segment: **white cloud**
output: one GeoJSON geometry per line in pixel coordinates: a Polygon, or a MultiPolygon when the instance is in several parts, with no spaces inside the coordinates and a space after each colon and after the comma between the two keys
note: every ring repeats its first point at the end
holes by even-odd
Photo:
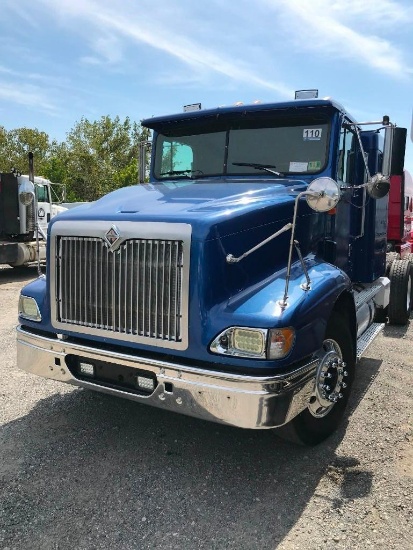
{"type": "MultiPolygon", "coordinates": [[[[81,20],[83,24],[76,27],[76,32],[83,32],[86,40],[90,43],[95,55],[83,55],[82,62],[90,64],[106,63],[113,65],[121,62],[124,48],[122,42],[142,43],[170,55],[195,71],[202,71],[206,75],[215,73],[239,82],[248,82],[262,88],[276,91],[280,96],[291,97],[291,88],[282,81],[261,77],[250,64],[241,62],[228,53],[223,53],[219,46],[225,38],[215,35],[213,28],[208,28],[207,35],[201,18],[206,13],[203,5],[183,1],[172,3],[162,0],[156,2],[123,0],[121,4],[106,0],[38,0],[49,13],[54,13],[62,25],[68,25],[73,29],[73,22],[81,20]],[[209,33],[210,40],[207,44],[204,39],[209,33]]],[[[253,15],[258,8],[269,7],[274,17],[274,28],[282,39],[285,54],[292,47],[306,55],[310,51],[329,59],[348,59],[382,73],[400,78],[411,72],[405,53],[396,45],[399,30],[413,21],[413,8],[405,3],[393,0],[276,0],[256,0],[255,6],[240,0],[239,11],[245,18],[245,13],[253,15]]],[[[225,9],[222,0],[210,1],[210,10],[216,10],[215,17],[225,9]]],[[[242,41],[242,28],[238,39],[242,41]]],[[[269,21],[263,20],[263,27],[269,21]]],[[[258,23],[263,16],[258,15],[258,23]]]]}
{"type": "MultiPolygon", "coordinates": [[[[93,0],[40,0],[50,13],[55,13],[62,24],[73,24],[69,19],[80,19],[87,24],[86,34],[92,33],[111,37],[112,43],[106,39],[99,38],[93,42],[92,48],[110,63],[121,62],[120,38],[125,39],[133,43],[144,43],[177,59],[194,70],[212,74],[217,73],[239,82],[249,82],[261,87],[275,91],[282,96],[291,97],[292,90],[282,82],[270,80],[257,75],[249,65],[213,49],[210,44],[197,43],[196,38],[189,38],[190,32],[197,28],[194,22],[189,21],[189,14],[186,21],[182,20],[177,23],[178,7],[173,14],[169,3],[161,3],[157,8],[151,3],[152,10],[145,9],[144,1],[137,10],[136,3],[124,1],[121,10],[111,2],[102,1],[98,3],[93,0]],[[113,43],[117,47],[112,50],[113,43]],[[173,15],[175,19],[171,25],[173,15]]],[[[99,64],[99,57],[86,55],[81,59],[84,63],[99,64]]]]}
{"type": "Polygon", "coordinates": [[[355,0],[334,0],[328,3],[323,1],[320,9],[330,9],[332,13],[336,14],[342,19],[346,19],[354,21],[362,17],[363,25],[369,24],[376,27],[391,28],[395,25],[401,26],[409,24],[413,18],[413,7],[390,0],[355,0]]]}
{"type": "Polygon", "coordinates": [[[11,102],[30,108],[35,108],[48,114],[56,114],[58,110],[56,105],[52,102],[42,90],[41,88],[26,84],[17,86],[13,83],[0,82],[0,100],[11,102]]]}
{"type": "Polygon", "coordinates": [[[111,35],[106,35],[104,36],[100,36],[91,42],[93,48],[99,57],[94,59],[98,60],[97,61],[101,60],[101,63],[106,63],[112,65],[117,63],[122,60],[122,47],[119,40],[115,36],[111,35]]]}
{"type": "MultiPolygon", "coordinates": [[[[9,87],[3,86],[1,98],[36,107],[44,104],[43,111],[53,112],[70,97],[70,103],[87,111],[92,109],[90,96],[96,97],[96,88],[102,91],[99,96],[124,97],[125,88],[112,93],[116,86],[115,71],[125,82],[125,74],[137,91],[141,82],[147,88],[161,85],[165,88],[188,88],[197,87],[207,95],[219,88],[220,92],[235,91],[237,98],[245,93],[264,96],[267,90],[275,98],[293,98],[293,86],[288,85],[288,78],[299,87],[314,76],[315,86],[322,86],[324,80],[329,81],[327,88],[331,90],[339,72],[347,84],[350,77],[365,82],[375,73],[379,82],[392,82],[392,78],[383,79],[382,75],[398,78],[411,74],[410,58],[402,48],[401,32],[405,32],[406,41],[413,16],[413,9],[408,0],[254,0],[237,0],[236,4],[223,0],[194,1],[146,0],[37,0],[34,9],[31,0],[20,0],[16,9],[16,0],[1,0],[0,20],[13,31],[13,40],[8,41],[0,55],[0,73],[9,87]],[[32,24],[51,40],[59,33],[64,38],[56,48],[42,47],[41,35],[37,37],[39,48],[26,38],[19,18],[31,11],[32,24]],[[23,64],[34,69],[32,74],[23,75],[23,64]],[[107,87],[100,84],[108,75],[111,80],[107,87]],[[311,71],[311,64],[319,58],[322,62],[311,71]],[[17,65],[9,63],[9,53],[14,55],[17,65]],[[20,84],[12,88],[19,93],[11,93],[12,79],[20,84]],[[359,68],[369,70],[360,76],[359,68]],[[21,86],[21,82],[29,83],[31,87],[21,86]],[[15,67],[21,69],[21,74],[14,71],[15,67]]],[[[229,92],[223,100],[228,101],[229,92]]]]}
{"type": "Polygon", "coordinates": [[[328,58],[348,59],[396,77],[403,77],[411,70],[408,66],[403,53],[396,45],[398,33],[400,29],[400,21],[406,23],[412,20],[412,9],[390,0],[365,0],[363,4],[355,0],[342,1],[312,0],[261,0],[281,18],[294,40],[296,50],[300,48],[304,51],[313,50],[328,58]],[[378,25],[382,25],[386,20],[386,32],[391,35],[392,41],[381,36],[372,35],[371,30],[378,25]],[[354,30],[359,27],[363,27],[361,31],[354,30]],[[351,22],[345,25],[344,21],[351,22]]]}

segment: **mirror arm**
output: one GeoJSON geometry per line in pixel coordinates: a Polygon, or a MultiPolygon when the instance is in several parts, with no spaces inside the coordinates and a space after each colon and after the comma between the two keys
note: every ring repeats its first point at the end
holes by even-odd
{"type": "MultiPolygon", "coordinates": [[[[358,122],[348,123],[343,123],[342,126],[349,129],[354,128],[359,144],[361,152],[362,152],[363,160],[368,178],[368,183],[375,185],[374,179],[371,175],[369,170],[366,155],[361,140],[359,126],[374,125],[382,125],[377,131],[384,129],[393,131],[396,126],[394,123],[390,122],[389,116],[384,115],[381,121],[358,122]]],[[[390,138],[390,149],[388,153],[389,158],[391,158],[392,148],[392,141],[390,138]]],[[[384,177],[389,177],[391,174],[384,174],[383,173],[384,177]]],[[[385,146],[386,149],[386,143],[385,146]]]]}
{"type": "Polygon", "coordinates": [[[288,293],[290,277],[291,274],[292,256],[295,240],[295,231],[299,200],[304,196],[320,197],[320,192],[303,191],[297,195],[295,202],[291,234],[289,249],[286,278],[283,299],[279,303],[281,309],[285,309],[288,304],[287,297],[288,299],[288,293]]]}
{"type": "Polygon", "coordinates": [[[358,126],[354,126],[354,128],[358,141],[362,156],[368,180],[369,182],[371,179],[371,175],[368,166],[367,160],[367,156],[364,150],[364,148],[362,144],[360,133],[358,126]]]}
{"type": "Polygon", "coordinates": [[[300,284],[301,288],[305,291],[311,290],[311,280],[309,276],[308,271],[303,258],[302,255],[299,243],[298,241],[294,240],[294,245],[298,256],[307,281],[305,284],[300,284]]]}
{"type": "Polygon", "coordinates": [[[287,230],[291,229],[291,234],[289,246],[287,268],[286,273],[284,294],[282,300],[277,301],[283,311],[288,305],[288,292],[291,273],[293,248],[295,247],[307,281],[301,288],[306,291],[310,290],[311,286],[311,281],[301,253],[298,241],[295,240],[295,230],[297,222],[297,216],[299,203],[301,198],[306,197],[308,206],[313,210],[319,213],[327,212],[336,206],[340,199],[340,190],[336,181],[326,177],[313,180],[306,191],[299,192],[294,200],[293,222],[287,224],[274,234],[240,256],[235,258],[231,253],[226,256],[226,262],[232,264],[238,262],[276,237],[287,230]],[[309,198],[316,199],[315,205],[309,202],[309,198]]]}
{"type": "Polygon", "coordinates": [[[226,261],[231,264],[240,262],[243,259],[252,253],[266,244],[270,241],[286,231],[292,228],[292,223],[288,223],[275,233],[254,247],[244,253],[240,257],[235,257],[231,254],[226,255],[226,261]]]}

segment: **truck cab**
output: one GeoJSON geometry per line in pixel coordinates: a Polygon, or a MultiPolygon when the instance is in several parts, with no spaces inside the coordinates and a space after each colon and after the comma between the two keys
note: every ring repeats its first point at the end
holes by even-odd
{"type": "Polygon", "coordinates": [[[356,371],[356,361],[383,327],[383,318],[406,323],[410,312],[412,271],[410,261],[394,262],[395,284],[386,275],[387,226],[390,171],[399,172],[404,160],[403,129],[396,128],[386,117],[374,123],[377,129],[364,131],[338,102],[312,98],[279,103],[246,105],[191,111],[144,120],[142,124],[154,132],[148,183],[116,191],[81,209],[65,212],[49,224],[47,250],[48,274],[23,288],[20,299],[17,341],[19,366],[28,372],[204,419],[250,429],[277,429],[277,433],[303,444],[318,444],[336,429],[344,413],[356,371]]]}
{"type": "Polygon", "coordinates": [[[22,175],[14,170],[8,173],[0,173],[0,264],[8,264],[14,267],[24,266],[36,261],[44,261],[46,257],[46,248],[45,244],[48,225],[52,217],[67,209],[53,202],[53,185],[57,185],[61,188],[60,184],[53,184],[48,179],[31,175],[22,175]],[[31,189],[28,193],[22,194],[30,198],[27,202],[20,200],[23,189],[31,189]]]}

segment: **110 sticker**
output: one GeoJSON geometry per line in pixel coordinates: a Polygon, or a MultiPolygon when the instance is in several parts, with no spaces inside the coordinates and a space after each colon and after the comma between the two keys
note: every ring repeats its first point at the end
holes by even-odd
{"type": "Polygon", "coordinates": [[[313,128],[311,129],[304,129],[303,132],[303,139],[304,141],[308,141],[321,140],[322,130],[321,128],[313,128]]]}

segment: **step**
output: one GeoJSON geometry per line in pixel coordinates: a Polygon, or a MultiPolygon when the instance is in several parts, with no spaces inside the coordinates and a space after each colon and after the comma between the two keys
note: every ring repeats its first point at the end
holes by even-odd
{"type": "Polygon", "coordinates": [[[372,342],[376,337],[383,329],[385,327],[385,323],[372,323],[366,331],[358,338],[357,343],[357,360],[361,357],[372,342]]]}
{"type": "Polygon", "coordinates": [[[354,297],[355,301],[356,309],[359,309],[361,305],[368,301],[372,298],[382,289],[383,289],[383,285],[379,283],[380,284],[374,284],[363,290],[359,292],[354,292],[354,297]]]}

